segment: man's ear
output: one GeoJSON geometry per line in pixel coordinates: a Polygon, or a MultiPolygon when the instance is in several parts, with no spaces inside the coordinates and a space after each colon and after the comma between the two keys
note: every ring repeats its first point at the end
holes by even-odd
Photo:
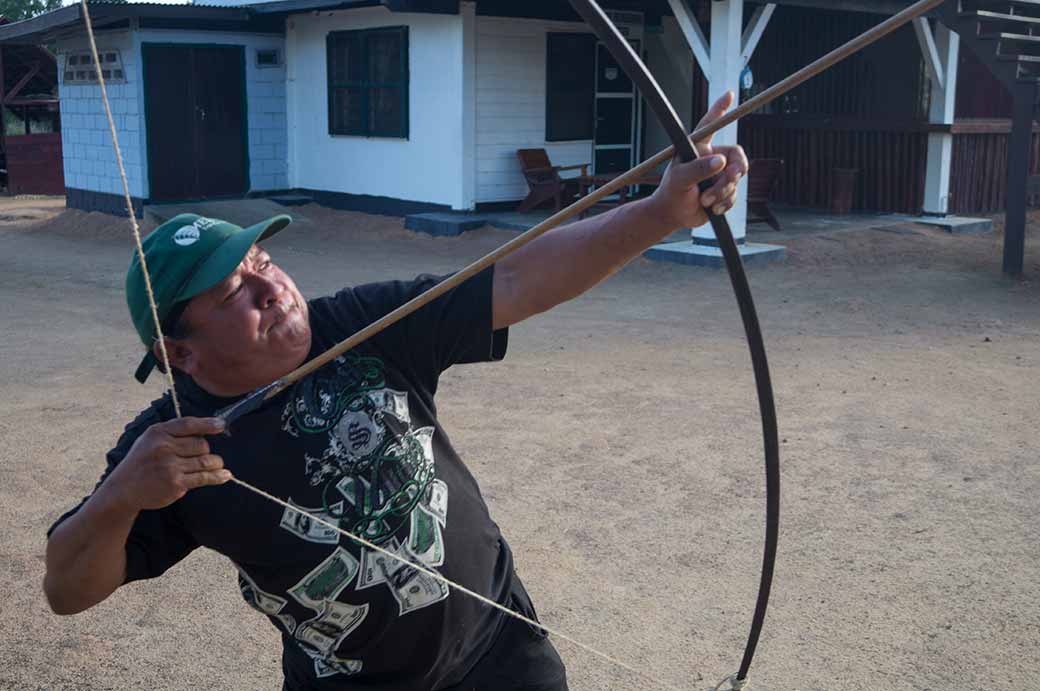
{"type": "MultiPolygon", "coordinates": [[[[171,366],[191,376],[197,367],[197,362],[194,352],[186,340],[179,340],[167,337],[163,339],[171,366]]],[[[153,346],[153,354],[161,369],[163,361],[162,352],[157,339],[153,346]]]]}

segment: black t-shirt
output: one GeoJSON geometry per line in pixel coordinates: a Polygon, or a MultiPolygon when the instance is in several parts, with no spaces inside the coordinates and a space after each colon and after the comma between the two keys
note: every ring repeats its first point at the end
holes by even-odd
{"type": "MultiPolygon", "coordinates": [[[[507,331],[492,328],[492,271],[488,269],[267,402],[261,410],[236,421],[230,437],[210,438],[210,445],[236,477],[339,525],[496,601],[507,603],[513,570],[510,553],[482,498],[476,481],[458,457],[436,417],[434,398],[439,375],[451,365],[501,359],[506,351],[507,331]]],[[[453,593],[429,576],[360,546],[341,534],[232,483],[194,490],[168,508],[140,513],[127,542],[127,581],[157,577],[200,545],[228,556],[238,568],[241,596],[282,630],[283,663],[289,688],[426,690],[456,683],[488,649],[501,622],[501,614],[469,597],[453,593]]],[[[363,285],[309,303],[313,357],[435,284],[439,279],[424,276],[412,281],[363,285]]],[[[106,477],[148,426],[174,416],[168,395],[137,417],[107,457],[106,477]]],[[[235,400],[210,395],[184,376],[177,384],[185,415],[207,416],[235,400]]]]}

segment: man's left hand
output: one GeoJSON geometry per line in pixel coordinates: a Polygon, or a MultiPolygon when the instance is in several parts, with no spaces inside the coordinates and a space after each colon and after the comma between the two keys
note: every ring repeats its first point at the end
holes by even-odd
{"type": "MultiPolygon", "coordinates": [[[[661,184],[650,199],[657,213],[672,228],[697,228],[709,222],[705,209],[710,209],[717,215],[724,214],[736,204],[738,182],[747,174],[749,167],[747,156],[741,146],[713,146],[710,138],[696,143],[700,157],[693,162],[681,163],[675,160],[669,165],[661,184]],[[717,175],[717,179],[712,188],[702,195],[698,187],[699,182],[717,175]]],[[[698,129],[722,117],[733,104],[734,96],[732,92],[728,92],[715,103],[698,125],[698,129]]]]}

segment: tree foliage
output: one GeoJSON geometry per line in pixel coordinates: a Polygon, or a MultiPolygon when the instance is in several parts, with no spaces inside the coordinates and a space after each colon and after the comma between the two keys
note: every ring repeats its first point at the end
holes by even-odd
{"type": "Polygon", "coordinates": [[[62,0],[0,0],[0,15],[13,22],[32,17],[48,11],[60,8],[62,5],[62,0]]]}

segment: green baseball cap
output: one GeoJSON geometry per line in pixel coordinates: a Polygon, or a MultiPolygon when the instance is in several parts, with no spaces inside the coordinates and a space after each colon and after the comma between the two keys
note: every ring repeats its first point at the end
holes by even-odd
{"type": "MultiPolygon", "coordinates": [[[[274,235],[293,221],[289,215],[279,215],[245,229],[224,221],[191,214],[181,214],[162,224],[146,237],[142,244],[160,321],[164,322],[178,304],[204,292],[222,281],[236,269],[253,245],[274,235]]],[[[147,352],[134,376],[143,383],[157,364],[152,348],[157,336],[140,260],[135,250],[126,276],[126,299],[134,326],[147,352]]]]}

